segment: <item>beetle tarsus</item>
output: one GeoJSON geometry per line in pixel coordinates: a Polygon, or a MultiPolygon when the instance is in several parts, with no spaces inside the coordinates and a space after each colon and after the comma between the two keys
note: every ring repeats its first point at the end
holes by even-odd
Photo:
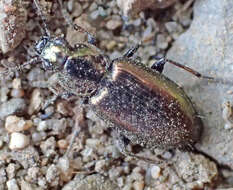
{"type": "Polygon", "coordinates": [[[156,60],[157,60],[151,67],[151,69],[154,69],[159,72],[162,73],[164,66],[167,63],[172,64],[196,76],[196,77],[210,80],[215,80],[215,78],[203,75],[200,73],[191,68],[174,61],[169,59],[167,59],[164,57],[161,58],[157,56],[153,56],[151,57],[155,59],[156,60]]]}
{"type": "Polygon", "coordinates": [[[172,64],[192,74],[199,78],[207,79],[210,80],[214,80],[214,78],[212,77],[207,76],[203,75],[202,74],[198,72],[193,69],[192,69],[189,67],[183,65],[177,62],[173,61],[169,59],[165,59],[165,62],[168,63],[172,64]]]}

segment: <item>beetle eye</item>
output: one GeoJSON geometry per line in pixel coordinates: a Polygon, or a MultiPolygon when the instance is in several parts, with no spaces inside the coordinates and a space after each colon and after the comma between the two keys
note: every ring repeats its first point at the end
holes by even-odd
{"type": "Polygon", "coordinates": [[[36,52],[39,54],[41,54],[48,41],[48,38],[49,37],[45,36],[41,38],[37,43],[35,47],[36,52]]]}

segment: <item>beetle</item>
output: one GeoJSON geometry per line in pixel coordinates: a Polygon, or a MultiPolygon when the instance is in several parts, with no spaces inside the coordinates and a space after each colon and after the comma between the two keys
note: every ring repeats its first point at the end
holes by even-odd
{"type": "MultiPolygon", "coordinates": [[[[186,70],[196,76],[201,78],[212,79],[211,77],[205,76],[187,67],[173,61],[163,58],[155,61],[151,68],[147,67],[132,57],[138,49],[139,45],[131,49],[118,59],[111,60],[94,45],[92,43],[80,44],[71,47],[65,39],[61,37],[52,37],[47,30],[46,23],[38,4],[37,0],[34,0],[42,19],[45,29],[45,35],[36,43],[35,48],[37,54],[37,58],[23,65],[31,64],[40,60],[45,70],[49,70],[57,74],[58,82],[63,89],[62,93],[57,93],[58,96],[75,95],[83,98],[93,111],[111,127],[117,134],[118,146],[122,153],[138,157],[125,149],[128,143],[138,144],[149,149],[155,149],[153,148],[192,150],[195,144],[200,138],[203,127],[201,119],[197,115],[197,113],[191,101],[184,91],[174,82],[162,74],[165,63],[169,63],[186,70]]],[[[79,26],[75,29],[85,32],[90,36],[91,35],[79,26]]]]}

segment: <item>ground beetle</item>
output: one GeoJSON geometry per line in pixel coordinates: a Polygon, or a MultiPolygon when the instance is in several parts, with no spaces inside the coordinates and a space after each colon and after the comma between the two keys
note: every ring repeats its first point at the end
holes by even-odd
{"type": "MultiPolygon", "coordinates": [[[[150,69],[132,58],[139,46],[129,50],[126,54],[119,58],[111,61],[95,46],[91,43],[83,44],[78,44],[73,48],[61,37],[52,37],[47,29],[46,23],[38,4],[38,0],[33,0],[37,7],[39,14],[42,18],[45,30],[45,34],[37,43],[35,47],[38,57],[29,62],[24,64],[23,66],[37,62],[42,61],[45,70],[50,70],[56,73],[58,78],[58,83],[64,88],[63,94],[57,93],[57,95],[62,95],[73,94],[85,98],[87,102],[97,115],[101,118],[115,131],[118,136],[118,144],[121,151],[129,155],[135,155],[126,151],[126,145],[130,142],[137,144],[150,149],[157,148],[170,149],[177,148],[185,150],[193,148],[195,143],[199,140],[202,130],[202,122],[189,98],[181,88],[175,83],[162,74],[163,68],[165,63],[171,63],[190,72],[198,77],[212,79],[211,77],[203,76],[199,73],[189,68],[167,59],[163,58],[156,61],[150,69]]],[[[92,36],[79,26],[75,26],[77,30],[86,32],[90,38],[92,36]]]]}

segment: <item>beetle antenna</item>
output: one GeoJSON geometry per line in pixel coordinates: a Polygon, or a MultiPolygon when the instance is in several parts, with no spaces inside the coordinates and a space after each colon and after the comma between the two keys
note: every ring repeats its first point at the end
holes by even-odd
{"type": "Polygon", "coordinates": [[[41,8],[39,4],[38,0],[34,0],[34,3],[37,9],[37,13],[41,18],[43,24],[44,30],[46,36],[50,37],[50,33],[48,29],[48,27],[46,23],[46,19],[42,12],[41,8]]]}
{"type": "Polygon", "coordinates": [[[73,23],[72,19],[70,18],[69,13],[65,10],[67,9],[62,8],[62,1],[60,0],[58,0],[58,2],[61,8],[62,14],[66,22],[74,28],[74,30],[75,30],[82,33],[86,33],[88,37],[88,42],[92,44],[95,44],[96,40],[94,36],[82,27],[78,25],[73,23]]]}

